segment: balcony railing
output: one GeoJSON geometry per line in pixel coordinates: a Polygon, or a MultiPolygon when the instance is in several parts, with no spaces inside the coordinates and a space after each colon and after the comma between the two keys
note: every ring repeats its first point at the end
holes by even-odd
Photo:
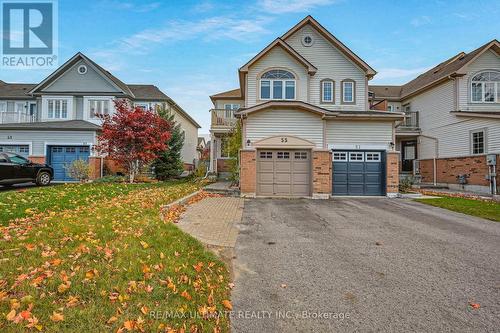
{"type": "Polygon", "coordinates": [[[232,127],[237,121],[237,120],[234,116],[234,110],[216,109],[212,109],[211,112],[211,125],[217,127],[232,127]]]}
{"type": "Polygon", "coordinates": [[[35,122],[36,120],[36,116],[20,112],[12,112],[9,111],[5,112],[0,112],[0,124],[15,123],[28,123],[35,122]]]}
{"type": "Polygon", "coordinates": [[[397,127],[400,129],[418,129],[419,127],[419,115],[418,111],[409,111],[405,112],[405,118],[403,122],[397,127]]]}

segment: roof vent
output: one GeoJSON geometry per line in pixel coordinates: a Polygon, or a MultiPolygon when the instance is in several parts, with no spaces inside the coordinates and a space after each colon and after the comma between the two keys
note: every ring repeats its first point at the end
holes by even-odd
{"type": "Polygon", "coordinates": [[[88,70],[86,65],[80,65],[77,70],[80,75],[82,75],[86,74],[88,70]]]}

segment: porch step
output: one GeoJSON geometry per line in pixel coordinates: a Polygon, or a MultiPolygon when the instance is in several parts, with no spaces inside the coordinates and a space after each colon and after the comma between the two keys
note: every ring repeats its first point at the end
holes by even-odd
{"type": "Polygon", "coordinates": [[[216,182],[208,185],[204,187],[204,190],[209,193],[222,194],[222,195],[233,196],[239,197],[240,193],[239,189],[232,187],[231,186],[231,182],[225,181],[218,181],[216,182]]]}
{"type": "Polygon", "coordinates": [[[218,179],[222,181],[228,181],[230,179],[231,173],[229,172],[219,172],[218,175],[218,179]]]}

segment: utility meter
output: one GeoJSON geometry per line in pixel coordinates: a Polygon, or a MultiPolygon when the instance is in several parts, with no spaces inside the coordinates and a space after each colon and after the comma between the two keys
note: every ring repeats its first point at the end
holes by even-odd
{"type": "Polygon", "coordinates": [[[495,166],[496,164],[496,155],[494,154],[488,154],[486,157],[487,165],[491,166],[495,166]]]}

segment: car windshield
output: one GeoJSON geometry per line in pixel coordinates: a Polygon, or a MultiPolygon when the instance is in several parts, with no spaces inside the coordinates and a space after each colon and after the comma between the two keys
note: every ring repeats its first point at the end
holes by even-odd
{"type": "Polygon", "coordinates": [[[20,164],[26,164],[30,162],[25,158],[19,155],[11,153],[6,153],[11,162],[11,163],[20,164]]]}

